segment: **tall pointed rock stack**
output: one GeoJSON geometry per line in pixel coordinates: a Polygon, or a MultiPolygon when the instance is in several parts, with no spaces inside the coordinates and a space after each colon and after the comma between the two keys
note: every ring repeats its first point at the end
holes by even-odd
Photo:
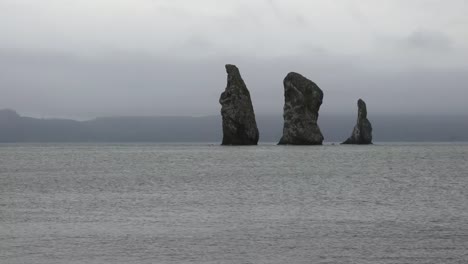
{"type": "Polygon", "coordinates": [[[358,101],[358,114],[357,123],[353,130],[351,137],[341,144],[372,144],[372,127],[370,122],[367,118],[367,110],[365,102],[361,98],[358,101]]]}
{"type": "Polygon", "coordinates": [[[317,122],[319,114],[319,110],[323,100],[323,92],[314,82],[297,73],[291,72],[284,78],[284,93],[285,97],[284,114],[284,122],[283,135],[279,143],[281,145],[291,144],[292,145],[321,145],[324,139],[317,122]]]}
{"type": "Polygon", "coordinates": [[[227,86],[224,92],[222,93],[219,101],[222,107],[221,112],[222,116],[223,136],[222,145],[257,145],[259,138],[259,133],[256,122],[254,111],[251,100],[250,94],[241,76],[238,68],[234,65],[228,65],[225,66],[227,73],[227,86]]]}

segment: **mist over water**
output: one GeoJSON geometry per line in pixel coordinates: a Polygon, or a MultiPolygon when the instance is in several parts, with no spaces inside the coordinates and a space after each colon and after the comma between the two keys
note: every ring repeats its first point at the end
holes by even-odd
{"type": "Polygon", "coordinates": [[[217,145],[149,144],[1,144],[0,152],[0,263],[35,263],[40,264],[63,263],[324,263],[468,263],[468,161],[468,144],[403,144],[364,146],[283,147],[271,145],[252,147],[222,147],[217,145]]]}

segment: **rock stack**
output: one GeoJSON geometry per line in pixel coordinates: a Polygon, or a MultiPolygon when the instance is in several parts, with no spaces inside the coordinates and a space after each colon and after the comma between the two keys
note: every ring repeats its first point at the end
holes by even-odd
{"type": "Polygon", "coordinates": [[[221,112],[222,116],[223,136],[222,145],[257,145],[259,138],[259,133],[256,122],[254,111],[251,100],[250,94],[241,76],[238,68],[234,65],[228,65],[225,66],[227,73],[227,86],[224,92],[222,93],[219,101],[222,107],[221,112]]]}
{"type": "Polygon", "coordinates": [[[344,142],[341,144],[372,144],[372,127],[370,122],[367,118],[367,110],[365,102],[361,98],[358,101],[358,114],[357,123],[353,130],[352,135],[344,142]]]}
{"type": "Polygon", "coordinates": [[[285,145],[289,144],[294,145],[321,145],[324,139],[317,122],[319,114],[319,110],[323,100],[323,92],[314,82],[295,72],[291,72],[284,78],[284,93],[285,99],[284,112],[283,116],[284,120],[283,135],[279,143],[281,145],[285,145]]]}

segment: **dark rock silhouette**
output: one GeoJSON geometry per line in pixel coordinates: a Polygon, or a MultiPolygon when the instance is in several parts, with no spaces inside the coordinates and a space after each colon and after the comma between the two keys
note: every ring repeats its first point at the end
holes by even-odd
{"type": "Polygon", "coordinates": [[[358,114],[357,123],[353,130],[352,135],[344,142],[341,144],[372,144],[372,126],[370,122],[367,118],[367,108],[365,103],[362,99],[358,99],[358,114]]]}
{"type": "Polygon", "coordinates": [[[324,139],[317,122],[319,114],[319,110],[323,100],[323,92],[314,82],[295,72],[291,72],[284,78],[284,89],[285,99],[284,112],[283,116],[284,120],[283,135],[279,143],[281,145],[287,144],[296,145],[321,145],[324,139]]]}
{"type": "Polygon", "coordinates": [[[222,145],[257,145],[259,138],[259,133],[256,122],[254,111],[251,100],[250,94],[241,76],[238,68],[234,65],[229,65],[225,65],[228,76],[227,77],[227,86],[224,92],[222,93],[219,101],[222,106],[221,112],[222,116],[223,136],[222,145]]]}

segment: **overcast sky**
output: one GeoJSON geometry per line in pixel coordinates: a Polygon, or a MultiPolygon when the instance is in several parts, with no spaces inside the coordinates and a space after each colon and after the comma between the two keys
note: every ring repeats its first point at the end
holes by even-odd
{"type": "Polygon", "coordinates": [[[282,81],[288,72],[297,71],[317,83],[325,93],[321,113],[356,113],[356,100],[361,97],[367,102],[369,114],[468,114],[468,0],[224,0],[0,0],[0,108],[13,108],[21,114],[39,117],[64,117],[84,119],[97,116],[136,115],[207,115],[220,114],[219,96],[226,86],[225,63],[237,64],[250,91],[256,114],[281,114],[284,102],[282,81]]]}

